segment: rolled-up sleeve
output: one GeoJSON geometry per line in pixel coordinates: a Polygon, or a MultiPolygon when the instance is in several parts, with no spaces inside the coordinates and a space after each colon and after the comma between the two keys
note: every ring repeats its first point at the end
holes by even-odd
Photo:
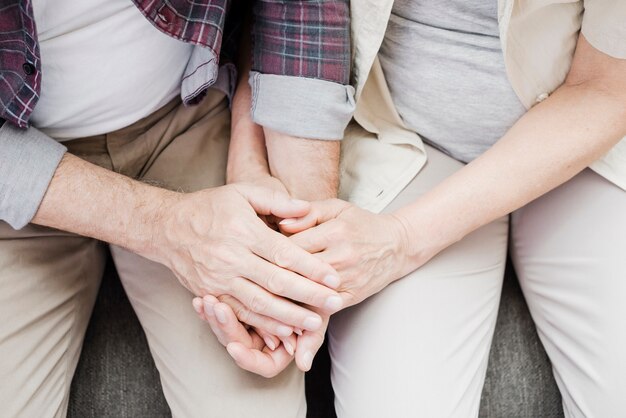
{"type": "Polygon", "coordinates": [[[66,150],[64,146],[34,128],[18,129],[7,122],[0,129],[0,220],[5,221],[15,229],[20,229],[29,223],[35,215],[43,198],[51,180],[66,150]]]}
{"type": "Polygon", "coordinates": [[[349,85],[350,71],[350,23],[349,0],[257,0],[254,7],[253,44],[253,61],[250,82],[253,92],[252,117],[258,124],[295,136],[316,139],[341,139],[354,111],[354,89],[349,85]]]}
{"type": "Polygon", "coordinates": [[[626,59],[626,1],[622,0],[584,0],[584,11],[582,25],[582,33],[590,44],[602,52],[615,58],[626,59]]]}

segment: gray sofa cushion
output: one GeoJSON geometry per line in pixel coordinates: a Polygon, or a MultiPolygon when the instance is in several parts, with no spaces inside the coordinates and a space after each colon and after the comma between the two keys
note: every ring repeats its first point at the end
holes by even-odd
{"type": "MultiPolygon", "coordinates": [[[[111,263],[109,263],[86,337],[82,355],[72,385],[68,417],[97,417],[168,417],[170,413],[162,393],[158,375],[150,355],[144,334],[123,290],[111,263]]],[[[486,418],[550,418],[563,416],[559,394],[554,381],[548,359],[540,343],[512,269],[508,268],[504,286],[500,309],[479,416],[486,418]]],[[[334,414],[332,403],[332,390],[329,383],[329,365],[327,353],[323,352],[316,358],[313,371],[307,376],[307,394],[310,418],[332,418],[334,414]]]]}
{"type": "Polygon", "coordinates": [[[525,301],[511,265],[509,265],[506,272],[494,338],[491,350],[485,384],[482,395],[480,413],[480,418],[558,418],[563,417],[560,394],[556,385],[549,360],[540,342],[525,301]]]}

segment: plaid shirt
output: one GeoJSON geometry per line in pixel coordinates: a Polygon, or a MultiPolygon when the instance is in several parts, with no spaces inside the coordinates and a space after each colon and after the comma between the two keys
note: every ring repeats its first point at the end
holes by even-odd
{"type": "MultiPolygon", "coordinates": [[[[253,35],[253,70],[268,74],[313,78],[344,84],[349,82],[350,44],[349,21],[349,0],[255,0],[253,35]]],[[[218,78],[218,62],[225,64],[232,60],[237,41],[237,26],[241,19],[240,10],[248,0],[132,0],[149,21],[157,28],[173,37],[196,45],[182,80],[181,93],[186,104],[197,103],[218,78]]],[[[0,0],[0,118],[22,128],[27,128],[29,118],[39,98],[42,77],[40,54],[31,0],[0,0]]]]}

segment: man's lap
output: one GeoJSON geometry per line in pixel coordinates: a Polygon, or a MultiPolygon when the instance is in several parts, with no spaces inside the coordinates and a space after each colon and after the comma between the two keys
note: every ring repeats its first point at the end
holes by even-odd
{"type": "MultiPolygon", "coordinates": [[[[14,352],[3,361],[2,379],[9,387],[1,392],[8,400],[17,395],[16,387],[39,415],[63,415],[66,408],[70,381],[79,355],[80,347],[99,285],[105,258],[105,247],[95,240],[31,225],[18,232],[4,224],[0,228],[0,246],[7,248],[0,257],[0,263],[7,265],[0,280],[0,295],[12,303],[2,303],[3,318],[19,318],[10,325],[0,329],[0,351],[14,352]],[[31,354],[41,352],[41,358],[56,374],[32,365],[46,376],[40,377],[29,373],[29,365],[38,358],[31,354]],[[37,393],[45,393],[39,404],[33,404],[32,399],[37,393]],[[45,394],[46,390],[57,397],[55,401],[45,394]],[[28,364],[18,354],[31,359],[28,364]]],[[[146,332],[152,353],[158,366],[165,391],[175,416],[225,416],[246,416],[266,410],[273,416],[305,416],[304,375],[292,367],[276,379],[269,381],[240,370],[213,336],[209,328],[197,318],[191,306],[192,295],[182,287],[168,269],[115,246],[112,252],[125,287],[146,332]]],[[[66,142],[69,151],[91,162],[132,177],[175,190],[191,191],[222,185],[224,181],[230,129],[230,115],[224,94],[212,90],[199,106],[189,107],[173,103],[127,128],[106,135],[66,142]]]]}
{"type": "Polygon", "coordinates": [[[96,297],[105,263],[105,249],[102,244],[94,240],[42,227],[30,225],[17,232],[5,223],[0,223],[0,315],[2,319],[0,330],[0,403],[6,416],[62,416],[67,406],[69,388],[73,372],[78,361],[83,338],[96,297]]]}
{"type": "Polygon", "coordinates": [[[269,380],[245,371],[239,368],[214,336],[207,324],[198,318],[191,305],[192,294],[182,287],[171,272],[165,267],[117,247],[112,247],[111,252],[123,286],[146,334],[149,346],[159,372],[165,396],[174,416],[285,417],[304,417],[306,409],[304,394],[304,375],[293,364],[276,378],[269,380]]]}

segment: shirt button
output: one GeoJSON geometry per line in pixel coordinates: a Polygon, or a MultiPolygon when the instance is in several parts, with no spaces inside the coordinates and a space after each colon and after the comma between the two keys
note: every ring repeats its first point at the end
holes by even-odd
{"type": "Polygon", "coordinates": [[[549,97],[549,94],[544,92],[544,93],[539,94],[536,99],[536,102],[539,103],[545,100],[549,97]]]}
{"type": "Polygon", "coordinates": [[[26,75],[31,75],[35,73],[36,72],[36,68],[35,67],[32,63],[27,62],[23,64],[22,67],[23,70],[26,75]]]}

